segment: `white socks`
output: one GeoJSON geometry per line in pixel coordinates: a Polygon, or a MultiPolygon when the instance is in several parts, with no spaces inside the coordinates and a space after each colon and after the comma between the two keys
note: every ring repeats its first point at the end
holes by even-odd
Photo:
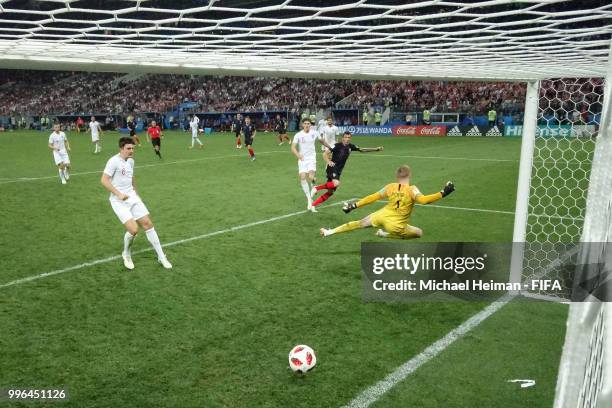
{"type": "Polygon", "coordinates": [[[157,234],[154,228],[152,228],[148,230],[147,229],[146,234],[147,238],[155,250],[158,256],[158,259],[165,259],[165,255],[161,246],[161,244],[157,234]]]}
{"type": "Polygon", "coordinates": [[[194,147],[196,140],[197,142],[201,147],[202,143],[199,138],[195,137],[197,138],[192,138],[192,142],[191,147],[194,147]]]}
{"type": "Polygon", "coordinates": [[[305,180],[300,180],[300,183],[305,195],[306,195],[309,200],[310,198],[310,187],[309,183],[305,180]]]}
{"type": "Polygon", "coordinates": [[[127,255],[131,254],[131,247],[133,243],[135,236],[131,234],[128,232],[126,232],[124,236],[124,253],[129,254],[127,255]]]}
{"type": "Polygon", "coordinates": [[[309,208],[312,204],[312,200],[310,194],[310,190],[311,188],[307,180],[301,179],[300,182],[302,188],[305,195],[306,195],[308,202],[308,203],[309,208]]]}
{"type": "Polygon", "coordinates": [[[60,169],[58,169],[60,180],[63,182],[65,182],[65,179],[64,170],[60,169]]]}

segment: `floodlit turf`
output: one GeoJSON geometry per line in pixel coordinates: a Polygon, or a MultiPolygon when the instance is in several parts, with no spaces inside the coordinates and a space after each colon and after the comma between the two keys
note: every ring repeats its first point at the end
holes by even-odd
{"type": "MultiPolygon", "coordinates": [[[[307,205],[297,180],[297,165],[286,144],[279,147],[273,134],[260,133],[255,142],[256,162],[249,161],[247,151],[234,149],[234,137],[228,134],[205,136],[205,149],[186,149],[191,140],[187,133],[168,131],[162,145],[163,160],[159,161],[148,144],[136,149],[136,183],[163,243],[201,237],[166,249],[174,270],[162,270],[151,251],[134,255],[135,271],[125,271],[118,259],[0,288],[0,387],[67,387],[71,400],[65,406],[86,407],[332,407],[344,404],[484,307],[481,303],[420,303],[398,304],[365,303],[361,302],[360,242],[378,240],[369,229],[321,239],[317,230],[357,219],[383,204],[376,204],[346,216],[340,211],[340,201],[370,194],[393,180],[394,168],[407,162],[413,169],[413,182],[425,193],[437,192],[448,179],[456,182],[456,193],[430,207],[416,207],[412,223],[425,229],[424,241],[511,241],[520,141],[508,138],[418,138],[354,137],[356,145],[386,147],[383,153],[353,154],[346,165],[338,192],[318,214],[300,213],[307,205]],[[309,344],[317,352],[319,364],[313,372],[300,378],[288,370],[287,353],[297,343],[309,344]]],[[[106,160],[116,152],[117,133],[104,133],[102,154],[93,156],[88,134],[69,134],[73,176],[68,185],[61,185],[47,145],[48,132],[8,132],[0,134],[0,146],[6,159],[0,162],[0,187],[3,215],[0,219],[0,286],[6,283],[119,255],[124,231],[112,211],[99,179],[106,160]]],[[[511,406],[550,407],[566,314],[560,305],[537,303],[505,310],[457,344],[418,371],[415,382],[410,378],[380,402],[380,406],[431,405],[431,395],[458,397],[455,407],[475,407],[465,392],[486,389],[489,406],[506,407],[508,374],[542,376],[544,387],[536,387],[537,399],[517,391],[511,406]],[[506,364],[521,351],[519,363],[506,364]],[[529,359],[524,356],[540,353],[542,359],[529,359]],[[491,371],[500,375],[486,383],[491,371]]],[[[149,249],[145,236],[139,235],[133,250],[149,249]]],[[[323,180],[323,161],[319,158],[319,180],[323,180]]]]}
{"type": "Polygon", "coordinates": [[[380,400],[374,407],[397,408],[411,406],[424,408],[493,407],[513,408],[536,407],[551,407],[555,389],[560,350],[563,344],[565,327],[557,323],[566,319],[568,305],[550,303],[544,307],[538,302],[511,302],[467,335],[463,340],[452,345],[437,358],[380,400]],[[521,384],[511,380],[534,380],[536,385],[521,389],[521,384]],[[546,333],[547,342],[542,344],[542,333],[546,333]],[[534,321],[526,316],[539,316],[534,321]]]}

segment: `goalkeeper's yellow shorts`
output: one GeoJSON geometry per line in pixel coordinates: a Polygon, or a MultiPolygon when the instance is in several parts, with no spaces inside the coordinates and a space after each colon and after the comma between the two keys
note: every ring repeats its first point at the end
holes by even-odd
{"type": "Polygon", "coordinates": [[[373,226],[377,228],[381,228],[390,233],[396,235],[402,235],[406,232],[406,228],[408,225],[408,221],[405,217],[396,215],[396,213],[387,211],[386,208],[383,208],[371,214],[370,215],[370,219],[373,226]]]}

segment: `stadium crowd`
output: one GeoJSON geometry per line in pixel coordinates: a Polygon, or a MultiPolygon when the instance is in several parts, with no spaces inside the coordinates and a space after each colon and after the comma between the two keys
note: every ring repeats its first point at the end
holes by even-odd
{"type": "Polygon", "coordinates": [[[102,73],[0,70],[0,115],[23,114],[35,115],[46,114],[123,114],[129,112],[166,112],[174,110],[181,102],[195,102],[201,112],[258,111],[288,110],[297,112],[307,108],[328,108],[334,106],[342,108],[368,108],[391,107],[399,111],[420,111],[426,108],[433,112],[485,113],[491,106],[503,113],[514,114],[522,110],[525,93],[525,84],[517,83],[446,82],[328,80],[319,79],[154,75],[126,76],[122,74],[102,73]]]}

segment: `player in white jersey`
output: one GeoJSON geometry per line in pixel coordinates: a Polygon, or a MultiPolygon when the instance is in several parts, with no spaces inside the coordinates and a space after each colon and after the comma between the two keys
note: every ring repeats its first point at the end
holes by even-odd
{"type": "Polygon", "coordinates": [[[100,143],[100,136],[102,133],[102,129],[99,123],[93,115],[90,122],[87,132],[91,132],[92,142],[94,145],[94,154],[100,153],[102,149],[100,143]]]}
{"type": "Polygon", "coordinates": [[[321,139],[318,133],[312,127],[309,119],[303,119],[303,130],[295,134],[291,147],[291,151],[298,159],[298,170],[301,186],[307,198],[307,209],[313,212],[318,212],[312,205],[312,201],[310,193],[311,185],[314,181],[316,169],[316,154],[315,141],[319,140],[319,142],[330,148],[331,148],[325,141],[321,139]]]}
{"type": "MultiPolygon", "coordinates": [[[[327,118],[324,126],[319,129],[321,136],[330,146],[334,146],[337,142],[337,137],[340,133],[339,128],[333,124],[333,120],[331,116],[327,118]]],[[[328,147],[322,146],[322,151],[329,151],[328,147]]]]}
{"type": "MultiPolygon", "coordinates": [[[[317,128],[316,130],[321,134],[323,129],[327,124],[327,123],[326,119],[322,119],[324,118],[320,119],[318,123],[317,124],[317,128]]],[[[322,147],[324,147],[323,145],[322,147]]]]}
{"type": "Polygon", "coordinates": [[[55,163],[58,167],[60,180],[62,184],[66,184],[69,179],[70,160],[67,152],[70,151],[70,147],[69,142],[64,132],[60,131],[60,124],[53,124],[53,131],[49,137],[48,145],[51,150],[52,148],[55,163]]]}
{"type": "Polygon", "coordinates": [[[149,212],[136,191],[134,181],[134,162],[133,157],[135,142],[129,137],[121,137],[119,141],[119,153],[108,160],[101,179],[101,183],[110,193],[110,202],[114,212],[127,230],[124,236],[124,248],[122,254],[124,265],[127,269],[135,269],[131,256],[131,247],[139,226],[143,228],[149,241],[157,254],[158,260],[165,269],[172,269],[171,265],[163,251],[160,241],[149,216],[149,212]]]}
{"type": "Polygon", "coordinates": [[[190,148],[191,150],[194,147],[196,140],[199,145],[199,148],[202,149],[203,145],[198,136],[199,130],[200,132],[199,125],[199,119],[195,114],[191,119],[189,123],[192,135],[192,140],[190,148]]]}

